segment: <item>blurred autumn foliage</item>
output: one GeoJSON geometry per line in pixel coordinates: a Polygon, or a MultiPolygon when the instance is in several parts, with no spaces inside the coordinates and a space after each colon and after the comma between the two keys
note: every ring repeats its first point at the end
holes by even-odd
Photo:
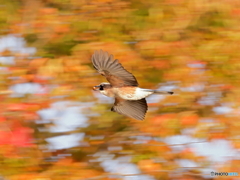
{"type": "MultiPolygon", "coordinates": [[[[71,180],[110,179],[159,179],[164,180],[171,179],[186,180],[209,179],[211,170],[222,172],[240,172],[240,158],[233,154],[226,154],[230,159],[217,162],[201,154],[191,144],[204,142],[209,143],[218,140],[226,140],[234,151],[239,153],[240,147],[240,60],[239,47],[240,33],[240,0],[79,0],[0,0],[0,33],[2,37],[11,36],[25,39],[27,47],[36,47],[36,53],[18,51],[8,46],[0,51],[0,172],[3,179],[14,180],[58,180],[67,179],[71,180]],[[133,120],[110,111],[111,106],[106,99],[91,91],[91,87],[105,81],[92,67],[90,59],[93,52],[100,49],[107,51],[112,54],[123,64],[125,68],[134,74],[143,88],[170,88],[176,95],[163,97],[156,96],[148,99],[149,109],[144,121],[133,120]],[[75,145],[58,147],[51,144],[53,138],[70,136],[76,134],[79,138],[75,145]],[[66,125],[72,120],[83,123],[65,130],[57,130],[61,123],[66,125]],[[189,140],[182,143],[169,143],[167,138],[188,136],[189,140]],[[193,163],[192,167],[184,167],[183,161],[193,163]],[[14,63],[6,63],[5,58],[14,58],[14,63]],[[63,101],[67,106],[58,105],[63,101]]],[[[61,143],[70,144],[65,138],[61,143]]]]}

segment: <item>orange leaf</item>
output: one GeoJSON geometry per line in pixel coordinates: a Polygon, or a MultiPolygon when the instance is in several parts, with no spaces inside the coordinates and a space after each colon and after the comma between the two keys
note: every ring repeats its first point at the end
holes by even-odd
{"type": "Polygon", "coordinates": [[[166,114],[158,116],[157,116],[151,119],[151,122],[155,125],[165,126],[163,125],[165,124],[170,120],[176,117],[176,114],[166,114]]]}
{"type": "Polygon", "coordinates": [[[37,58],[39,59],[34,59],[30,61],[29,66],[31,68],[35,68],[35,69],[39,68],[39,67],[44,65],[48,60],[48,58],[37,58]]]}
{"type": "Polygon", "coordinates": [[[146,160],[142,160],[138,162],[138,164],[141,170],[143,170],[145,172],[153,172],[159,170],[163,169],[162,168],[161,164],[155,163],[154,164],[153,160],[149,159],[144,159],[146,160]]]}
{"type": "Polygon", "coordinates": [[[9,104],[7,109],[11,111],[21,111],[25,110],[26,106],[25,103],[16,103],[12,104],[9,104]]]}
{"type": "Polygon", "coordinates": [[[57,9],[55,8],[42,8],[41,10],[40,8],[40,13],[43,14],[53,14],[57,13],[57,9]]]}
{"type": "Polygon", "coordinates": [[[27,112],[22,115],[25,121],[26,120],[27,121],[32,120],[36,120],[40,117],[34,112],[27,112]]]}
{"type": "Polygon", "coordinates": [[[191,148],[185,148],[180,154],[181,158],[186,159],[194,159],[195,157],[195,156],[191,148]]]}
{"type": "Polygon", "coordinates": [[[55,27],[55,32],[58,33],[66,33],[70,31],[69,25],[63,24],[55,27]]]}
{"type": "Polygon", "coordinates": [[[223,132],[212,132],[209,134],[209,138],[210,140],[215,139],[225,139],[227,137],[225,133],[223,132]]]}
{"type": "Polygon", "coordinates": [[[5,122],[6,120],[6,118],[2,116],[0,116],[0,122],[5,122]]]}
{"type": "Polygon", "coordinates": [[[184,126],[194,126],[198,123],[199,117],[197,115],[193,114],[192,115],[184,116],[181,118],[181,124],[184,126]]]}

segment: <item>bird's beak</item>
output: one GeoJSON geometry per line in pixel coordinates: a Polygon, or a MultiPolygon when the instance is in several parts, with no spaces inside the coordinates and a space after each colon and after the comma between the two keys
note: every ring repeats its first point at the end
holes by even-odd
{"type": "Polygon", "coordinates": [[[101,86],[95,86],[92,88],[94,91],[98,91],[100,87],[101,86]]]}

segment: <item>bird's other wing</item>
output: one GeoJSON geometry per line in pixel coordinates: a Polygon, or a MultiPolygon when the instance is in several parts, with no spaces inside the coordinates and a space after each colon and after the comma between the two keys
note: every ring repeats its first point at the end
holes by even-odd
{"type": "Polygon", "coordinates": [[[109,55],[108,52],[105,52],[101,50],[99,51],[95,51],[92,57],[92,62],[94,67],[101,75],[105,76],[112,86],[119,86],[117,87],[124,86],[138,86],[138,83],[134,75],[129,72],[119,63],[117,59],[115,61],[113,55],[109,55]]]}
{"type": "Polygon", "coordinates": [[[148,107],[145,98],[140,100],[132,100],[134,101],[125,100],[117,98],[116,97],[114,105],[111,109],[111,111],[118,112],[118,113],[132,118],[138,120],[143,120],[147,111],[148,107]]]}

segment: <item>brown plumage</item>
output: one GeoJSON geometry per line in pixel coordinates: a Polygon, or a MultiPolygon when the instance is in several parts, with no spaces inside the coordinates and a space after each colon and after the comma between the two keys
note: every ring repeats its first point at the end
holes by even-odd
{"type": "Polygon", "coordinates": [[[171,94],[174,92],[160,92],[156,90],[147,89],[143,89],[138,87],[138,83],[134,75],[127,71],[118,61],[114,59],[113,55],[109,55],[107,52],[101,51],[95,51],[92,57],[92,62],[95,69],[108,80],[109,83],[102,83],[98,86],[94,86],[93,89],[98,91],[103,94],[110,97],[114,97],[115,101],[114,106],[110,109],[113,111],[138,120],[143,120],[148,108],[145,97],[146,97],[154,93],[165,94],[171,94]]]}
{"type": "Polygon", "coordinates": [[[125,86],[138,86],[138,83],[135,77],[129,72],[119,63],[117,59],[115,61],[113,55],[109,55],[108,53],[101,50],[99,51],[95,51],[95,52],[92,57],[92,62],[95,69],[101,74],[106,77],[106,78],[112,86],[120,87],[125,86]]]}

